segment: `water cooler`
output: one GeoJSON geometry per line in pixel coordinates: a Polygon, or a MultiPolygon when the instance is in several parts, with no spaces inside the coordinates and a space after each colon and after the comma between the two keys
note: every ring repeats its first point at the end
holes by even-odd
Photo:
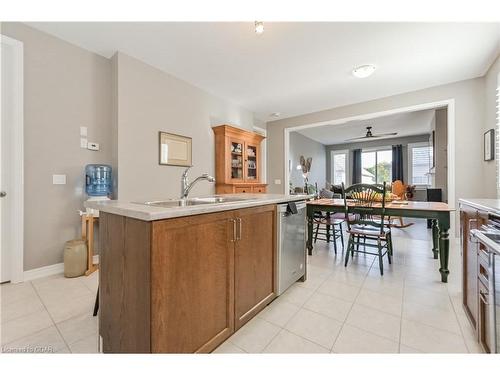
{"type": "MultiPolygon", "coordinates": [[[[104,200],[110,200],[112,192],[112,169],[110,165],[94,164],[88,164],[85,168],[86,193],[89,201],[104,200]]],[[[87,208],[87,214],[91,214],[95,217],[99,217],[99,211],[94,209],[87,208]]]]}

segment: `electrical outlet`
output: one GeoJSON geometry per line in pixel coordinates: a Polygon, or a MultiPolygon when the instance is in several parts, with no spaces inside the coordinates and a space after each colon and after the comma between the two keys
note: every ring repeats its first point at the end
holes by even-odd
{"type": "Polygon", "coordinates": [[[88,142],[86,138],[80,138],[80,147],[86,149],[87,149],[88,142]]]}
{"type": "Polygon", "coordinates": [[[99,149],[99,144],[97,143],[92,142],[88,142],[87,147],[87,149],[94,151],[98,151],[99,149]]]}
{"type": "Polygon", "coordinates": [[[66,176],[65,174],[57,175],[59,174],[54,174],[53,177],[53,184],[56,185],[65,185],[66,183],[66,176]]]}
{"type": "Polygon", "coordinates": [[[274,182],[275,185],[281,185],[281,180],[279,179],[275,179],[274,182]]]}

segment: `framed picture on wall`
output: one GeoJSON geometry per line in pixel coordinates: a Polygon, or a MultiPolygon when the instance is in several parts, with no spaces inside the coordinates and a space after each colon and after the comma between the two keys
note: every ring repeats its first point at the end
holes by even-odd
{"type": "Polygon", "coordinates": [[[159,164],[162,165],[183,166],[187,167],[192,165],[192,138],[159,131],[159,164]]]}
{"type": "Polygon", "coordinates": [[[494,129],[491,129],[484,133],[484,159],[485,161],[489,161],[494,160],[495,156],[495,133],[494,129]]]}

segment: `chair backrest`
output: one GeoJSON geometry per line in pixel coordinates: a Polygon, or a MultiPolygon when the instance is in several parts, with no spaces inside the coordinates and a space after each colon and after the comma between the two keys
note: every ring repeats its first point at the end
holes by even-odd
{"type": "Polygon", "coordinates": [[[386,185],[385,181],[383,185],[373,184],[354,184],[347,188],[342,185],[346,220],[349,230],[352,225],[368,225],[380,228],[380,232],[382,233],[384,229],[385,203],[386,197],[386,185]],[[374,206],[380,209],[374,214],[374,206]],[[349,202],[346,196],[350,197],[349,202]]]}

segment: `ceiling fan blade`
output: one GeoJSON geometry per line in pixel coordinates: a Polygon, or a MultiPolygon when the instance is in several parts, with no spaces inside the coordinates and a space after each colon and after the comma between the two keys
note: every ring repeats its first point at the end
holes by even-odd
{"type": "Polygon", "coordinates": [[[394,133],[385,133],[374,135],[375,138],[375,136],[378,137],[383,137],[390,136],[394,136],[398,134],[397,132],[392,132],[394,133]]]}
{"type": "Polygon", "coordinates": [[[347,141],[362,140],[362,139],[373,138],[373,135],[372,137],[362,136],[360,137],[351,138],[344,140],[347,141]]]}

